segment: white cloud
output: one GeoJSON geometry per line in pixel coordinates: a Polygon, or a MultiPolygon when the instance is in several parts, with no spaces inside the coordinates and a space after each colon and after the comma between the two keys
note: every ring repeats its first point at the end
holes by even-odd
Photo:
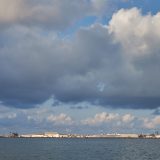
{"type": "MultiPolygon", "coordinates": [[[[132,132],[136,132],[140,133],[143,130],[147,131],[155,129],[160,126],[160,116],[150,117],[147,116],[142,118],[139,116],[133,115],[129,113],[125,114],[103,112],[95,114],[96,115],[92,117],[88,116],[92,114],[92,107],[96,107],[90,104],[90,109],[87,109],[89,113],[84,117],[80,119],[77,110],[73,110],[72,113],[75,111],[74,120],[69,114],[64,112],[64,108],[62,111],[61,105],[53,107],[50,103],[51,101],[38,106],[35,108],[25,109],[21,109],[11,108],[1,105],[0,108],[0,118],[2,123],[0,123],[0,128],[1,130],[4,126],[8,126],[8,132],[12,128],[20,131],[24,130],[28,132],[32,131],[36,131],[37,129],[46,131],[48,130],[61,131],[65,131],[65,129],[70,130],[74,133],[76,132],[83,133],[92,133],[93,131],[98,133],[101,129],[104,132],[117,132],[121,133],[125,132],[127,133],[132,132]],[[56,107],[59,113],[55,112],[55,107],[56,107]]],[[[65,109],[70,106],[67,104],[61,103],[65,109]]],[[[77,106],[77,104],[72,104],[72,106],[77,106]]]]}
{"type": "Polygon", "coordinates": [[[156,116],[153,118],[145,118],[141,119],[143,120],[143,126],[148,129],[156,129],[159,125],[160,127],[160,116],[156,116]]]}
{"type": "Polygon", "coordinates": [[[154,50],[158,48],[158,43],[160,39],[160,28],[159,30],[160,22],[160,12],[155,15],[147,14],[149,15],[142,15],[141,11],[140,10],[136,8],[131,8],[133,9],[121,9],[113,15],[113,16],[109,24],[109,30],[114,36],[116,40],[122,44],[126,54],[126,56],[130,57],[135,57],[150,54],[154,54],[154,50]]]}
{"type": "Polygon", "coordinates": [[[56,115],[52,114],[47,117],[47,121],[57,125],[63,125],[61,124],[65,125],[69,125],[73,124],[73,121],[71,117],[63,113],[62,113],[58,115],[56,115]]]}
{"type": "Polygon", "coordinates": [[[126,114],[122,116],[122,121],[126,123],[132,122],[135,118],[133,115],[129,114],[126,114]]]}

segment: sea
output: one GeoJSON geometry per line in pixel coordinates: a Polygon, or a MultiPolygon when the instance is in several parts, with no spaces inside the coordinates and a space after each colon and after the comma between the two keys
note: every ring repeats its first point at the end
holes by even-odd
{"type": "Polygon", "coordinates": [[[160,160],[160,139],[114,139],[109,138],[109,139],[105,138],[89,139],[69,139],[39,138],[0,138],[0,160],[160,160]]]}

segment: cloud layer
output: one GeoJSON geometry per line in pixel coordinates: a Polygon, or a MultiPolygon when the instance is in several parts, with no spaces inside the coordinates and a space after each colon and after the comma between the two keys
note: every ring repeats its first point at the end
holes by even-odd
{"type": "Polygon", "coordinates": [[[71,116],[70,114],[61,112],[57,113],[55,108],[60,106],[51,106],[44,104],[40,106],[36,106],[35,108],[25,109],[21,109],[5,107],[1,103],[0,108],[0,126],[1,130],[0,133],[9,133],[10,131],[22,133],[42,132],[49,131],[57,131],[63,133],[88,133],[86,134],[93,133],[132,133],[139,133],[143,132],[150,133],[159,128],[160,124],[160,115],[151,117],[143,116],[138,116],[130,113],[122,114],[114,112],[98,112],[94,115],[90,116],[86,116],[80,119],[77,115],[71,116]]]}
{"type": "MultiPolygon", "coordinates": [[[[113,16],[108,25],[94,24],[86,28],[80,28],[73,37],[68,39],[59,37],[56,30],[67,26],[74,22],[73,21],[84,14],[81,13],[93,15],[100,10],[97,8],[104,6],[97,1],[84,1],[79,5],[78,1],[61,1],[53,0],[46,3],[42,1],[38,2],[18,0],[8,6],[9,1],[0,1],[2,8],[0,12],[0,25],[3,26],[14,24],[12,27],[2,28],[0,31],[0,99],[4,104],[22,108],[31,107],[35,104],[40,104],[54,95],[60,101],[74,103],[85,101],[104,106],[108,106],[126,108],[157,108],[160,104],[160,92],[159,88],[160,82],[159,70],[160,66],[160,58],[159,54],[160,50],[159,44],[160,36],[160,13],[153,15],[142,15],[140,10],[134,8],[126,10],[122,9],[113,14],[113,16]],[[71,13],[71,8],[75,8],[75,14],[71,13]],[[53,30],[48,29],[48,27],[53,27],[53,30]]],[[[102,2],[107,4],[107,1],[102,2]]]]}

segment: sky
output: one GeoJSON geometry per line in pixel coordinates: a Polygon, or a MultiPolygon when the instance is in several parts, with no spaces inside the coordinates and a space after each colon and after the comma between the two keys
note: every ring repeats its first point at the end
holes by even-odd
{"type": "Polygon", "coordinates": [[[27,133],[33,133],[53,131],[61,133],[77,133],[88,134],[111,133],[153,133],[160,130],[160,75],[159,71],[160,65],[160,0],[71,0],[0,0],[0,134],[6,134],[10,132],[27,133]]]}

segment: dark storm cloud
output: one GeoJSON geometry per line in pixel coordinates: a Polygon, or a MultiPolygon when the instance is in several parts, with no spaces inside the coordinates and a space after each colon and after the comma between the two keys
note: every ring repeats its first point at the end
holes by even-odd
{"type": "Polygon", "coordinates": [[[52,35],[49,39],[39,35],[41,34],[35,30],[35,33],[31,33],[28,29],[21,27],[17,29],[9,31],[5,36],[7,37],[11,36],[12,38],[17,40],[12,40],[12,46],[8,49],[9,42],[3,47],[1,49],[0,59],[2,67],[0,69],[1,77],[0,75],[1,84],[0,82],[1,93],[0,97],[3,102],[11,104],[18,106],[22,104],[31,104],[40,103],[48,98],[52,95],[55,95],[58,99],[63,100],[75,101],[82,100],[86,97],[88,99],[91,94],[93,89],[94,93],[96,89],[97,90],[96,86],[98,82],[95,78],[92,72],[96,72],[97,69],[103,67],[106,63],[110,66],[112,63],[112,61],[117,61],[116,54],[117,53],[113,54],[113,49],[116,53],[118,46],[113,44],[115,47],[112,46],[112,41],[106,29],[99,25],[89,29],[80,30],[75,38],[75,42],[69,42],[56,39],[52,39],[52,35]],[[93,86],[90,86],[90,81],[93,81],[93,86]],[[106,55],[108,55],[108,59],[105,59],[106,55]],[[97,39],[100,42],[97,45],[97,39]],[[104,51],[100,51],[102,47],[104,51]],[[17,36],[17,31],[20,33],[17,36]],[[86,91],[83,91],[85,87],[86,91]]]}
{"type": "Polygon", "coordinates": [[[95,24],[87,28],[80,29],[72,39],[60,39],[56,33],[39,28],[29,28],[25,26],[16,26],[3,30],[0,34],[0,100],[5,104],[22,108],[41,103],[53,96],[59,101],[71,103],[86,101],[104,106],[112,105],[113,107],[130,108],[157,108],[160,104],[160,92],[159,88],[160,82],[160,78],[158,70],[160,66],[160,58],[159,53],[160,49],[158,43],[160,39],[159,20],[159,15],[151,16],[142,16],[139,10],[135,8],[130,10],[121,10],[115,13],[108,26],[104,26],[99,24],[95,24]],[[150,20],[155,23],[150,24],[150,20]]]}

